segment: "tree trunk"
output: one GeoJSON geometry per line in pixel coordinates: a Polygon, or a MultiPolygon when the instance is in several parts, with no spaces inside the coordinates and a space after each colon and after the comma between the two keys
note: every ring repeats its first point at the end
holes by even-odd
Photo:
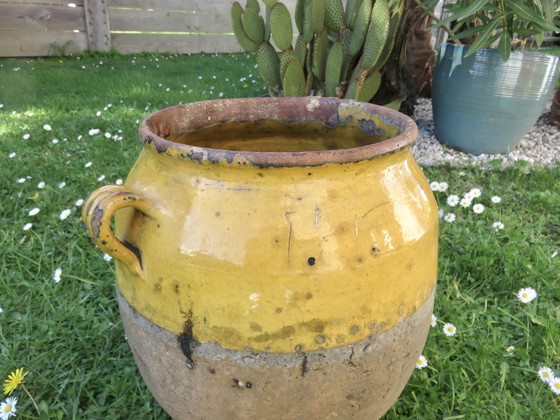
{"type": "Polygon", "coordinates": [[[416,7],[418,5],[412,0],[408,0],[405,5],[400,27],[397,33],[393,50],[387,62],[381,70],[383,74],[382,84],[373,102],[381,104],[388,103],[396,99],[403,100],[400,111],[411,116],[414,111],[414,107],[417,97],[431,97],[431,83],[435,52],[432,46],[431,31],[426,29],[430,24],[430,16],[422,16],[423,10],[416,7]]]}

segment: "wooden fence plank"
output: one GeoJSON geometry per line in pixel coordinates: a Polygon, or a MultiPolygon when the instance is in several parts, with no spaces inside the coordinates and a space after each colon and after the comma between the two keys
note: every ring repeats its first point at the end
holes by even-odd
{"type": "Polygon", "coordinates": [[[153,52],[192,53],[206,52],[210,53],[233,52],[240,52],[242,51],[233,35],[181,35],[159,34],[119,34],[117,33],[113,35],[113,47],[119,52],[124,54],[144,52],[146,51],[153,52]]]}
{"type": "Polygon", "coordinates": [[[67,32],[43,32],[35,31],[31,32],[13,31],[0,31],[0,57],[26,57],[45,56],[51,54],[55,55],[60,52],[53,48],[54,42],[61,46],[70,41],[72,41],[65,50],[66,53],[76,53],[87,49],[86,32],[79,33],[67,32]]]}
{"type": "Polygon", "coordinates": [[[65,1],[67,0],[0,0],[0,3],[4,3],[18,5],[47,5],[65,7],[83,7],[83,0],[71,0],[65,1]],[[67,6],[70,4],[74,4],[76,6],[67,6]]]}
{"type": "Polygon", "coordinates": [[[110,21],[108,13],[107,0],[84,0],[84,6],[88,43],[88,50],[96,50],[109,51],[111,48],[110,21]]]}
{"type": "MultiPolygon", "coordinates": [[[[135,53],[145,51],[186,53],[209,52],[237,52],[242,51],[231,32],[230,11],[233,0],[31,0],[0,0],[0,56],[44,56],[49,54],[49,48],[54,42],[63,45],[70,40],[74,41],[66,52],[77,52],[85,49],[110,50],[112,41],[114,48],[123,53],[135,53]]],[[[293,16],[296,0],[283,0],[293,16]]]]}
{"type": "Polygon", "coordinates": [[[114,31],[133,31],[156,32],[199,32],[222,33],[232,33],[231,29],[230,16],[225,14],[191,13],[178,13],[170,11],[158,11],[110,9],[111,29],[114,31]]]}
{"type": "Polygon", "coordinates": [[[77,30],[84,31],[86,27],[84,17],[84,13],[82,8],[71,8],[58,6],[38,5],[12,5],[4,3],[0,3],[0,30],[31,31],[51,31],[60,32],[77,30]]]}
{"type": "Polygon", "coordinates": [[[229,9],[231,6],[231,2],[220,0],[209,0],[205,1],[191,0],[110,0],[109,7],[114,8],[129,8],[161,10],[187,10],[192,11],[205,10],[208,4],[219,10],[229,9]]]}
{"type": "MultiPolygon", "coordinates": [[[[112,8],[164,10],[206,12],[218,12],[229,15],[233,0],[229,0],[225,1],[221,0],[109,0],[109,7],[112,8]]],[[[296,0],[284,0],[283,2],[291,13],[295,10],[296,0]]],[[[261,11],[264,16],[264,3],[260,0],[261,11]]],[[[245,1],[240,2],[245,6],[245,1]]]]}

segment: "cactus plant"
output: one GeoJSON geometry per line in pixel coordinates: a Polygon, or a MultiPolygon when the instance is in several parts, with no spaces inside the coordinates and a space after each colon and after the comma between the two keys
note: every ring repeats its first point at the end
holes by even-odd
{"type": "Polygon", "coordinates": [[[245,9],[238,2],[234,2],[231,11],[232,25],[235,37],[242,48],[248,52],[255,53],[259,73],[268,86],[271,96],[305,96],[310,95],[339,97],[369,102],[377,92],[382,77],[379,71],[390,55],[403,10],[405,0],[347,0],[345,8],[342,0],[298,0],[294,13],[295,26],[299,33],[295,43],[291,16],[285,5],[278,1],[264,1],[266,19],[261,18],[257,0],[248,0],[245,9]],[[280,51],[275,50],[269,38],[280,51]]]}

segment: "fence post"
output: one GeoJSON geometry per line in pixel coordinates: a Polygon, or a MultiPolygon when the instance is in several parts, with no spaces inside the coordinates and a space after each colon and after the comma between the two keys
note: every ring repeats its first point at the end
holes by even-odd
{"type": "Polygon", "coordinates": [[[108,0],[84,0],[84,9],[87,33],[88,47],[90,51],[95,50],[110,51],[111,47],[111,37],[110,33],[108,7],[107,4],[108,0]]]}

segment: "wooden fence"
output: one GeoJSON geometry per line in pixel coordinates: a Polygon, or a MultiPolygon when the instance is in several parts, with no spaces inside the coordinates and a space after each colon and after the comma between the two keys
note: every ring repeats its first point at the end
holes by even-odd
{"type": "MultiPolygon", "coordinates": [[[[0,0],[0,56],[6,57],[25,56],[44,56],[88,50],[115,50],[121,53],[158,52],[192,53],[203,52],[237,52],[241,50],[232,32],[230,20],[230,10],[233,0],[12,0],[0,0]]],[[[289,10],[294,11],[296,0],[283,0],[289,10]]]]}

